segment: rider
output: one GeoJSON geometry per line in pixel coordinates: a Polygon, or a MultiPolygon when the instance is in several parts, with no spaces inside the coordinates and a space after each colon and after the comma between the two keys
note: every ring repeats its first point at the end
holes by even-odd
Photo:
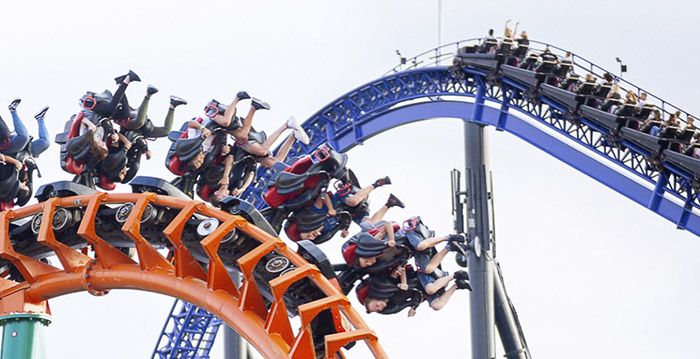
{"type": "Polygon", "coordinates": [[[378,179],[372,184],[361,188],[354,174],[350,173],[348,183],[342,182],[336,183],[336,191],[331,197],[331,201],[334,207],[340,210],[351,212],[353,219],[362,229],[367,230],[380,223],[384,216],[390,208],[395,207],[405,208],[405,204],[393,194],[390,195],[385,205],[381,207],[378,211],[371,216],[369,214],[367,199],[370,193],[377,188],[391,183],[390,177],[386,176],[378,179]]]}
{"type": "Polygon", "coordinates": [[[432,283],[432,288],[430,292],[417,280],[419,273],[413,270],[411,266],[404,268],[398,268],[389,276],[371,276],[368,281],[369,290],[366,296],[360,294],[362,286],[358,286],[358,297],[369,313],[375,312],[383,314],[393,314],[408,306],[412,307],[407,315],[412,318],[416,313],[416,308],[424,299],[428,301],[430,307],[437,311],[443,308],[457,289],[472,289],[468,279],[469,277],[466,271],[457,271],[453,274],[442,277],[432,283]],[[421,293],[417,301],[412,294],[413,290],[421,293]],[[400,277],[408,278],[400,281],[400,277]],[[451,281],[451,286],[447,288],[451,281]]]}
{"type": "Polygon", "coordinates": [[[246,141],[249,133],[252,127],[253,116],[257,110],[269,110],[271,105],[257,98],[252,98],[251,106],[248,113],[245,118],[236,117],[236,107],[239,101],[251,98],[249,94],[245,91],[239,91],[234,99],[229,106],[225,106],[215,99],[211,100],[205,108],[205,113],[207,118],[224,128],[230,131],[233,136],[239,141],[246,141]]]}
{"type": "MultiPolygon", "coordinates": [[[[44,121],[45,115],[49,108],[47,105],[34,115],[37,121],[39,138],[30,142],[31,138],[28,134],[28,131],[19,117],[16,110],[22,99],[16,98],[8,107],[12,115],[17,135],[9,140],[9,145],[5,150],[1,151],[4,155],[12,155],[7,157],[2,161],[18,166],[17,179],[19,185],[13,199],[5,197],[2,201],[8,203],[13,202],[18,205],[24,205],[30,200],[33,192],[33,171],[38,169],[35,159],[50,146],[49,134],[44,121]],[[22,147],[18,146],[23,143],[22,147]]],[[[5,175],[4,179],[9,178],[5,175]]],[[[13,169],[10,165],[8,168],[13,169]]]]}
{"type": "Polygon", "coordinates": [[[244,140],[240,140],[235,131],[228,131],[236,140],[236,143],[240,149],[250,154],[266,168],[271,168],[275,163],[284,161],[295,139],[308,146],[310,139],[303,129],[297,122],[294,116],[290,116],[287,121],[272,133],[269,138],[263,131],[257,132],[252,128],[244,140]],[[280,147],[280,149],[274,157],[270,151],[272,146],[283,133],[287,129],[292,130],[292,135],[288,137],[280,147]]]}
{"type": "Polygon", "coordinates": [[[419,216],[415,216],[406,220],[403,224],[401,229],[396,233],[396,237],[406,237],[418,270],[418,277],[425,291],[430,295],[434,294],[438,290],[446,285],[442,279],[445,277],[437,279],[432,275],[439,266],[446,255],[451,251],[466,255],[466,251],[464,247],[465,237],[460,234],[451,234],[444,236],[436,237],[434,231],[430,230],[422,222],[419,216]],[[436,253],[435,246],[443,242],[447,242],[444,248],[436,253]]]}

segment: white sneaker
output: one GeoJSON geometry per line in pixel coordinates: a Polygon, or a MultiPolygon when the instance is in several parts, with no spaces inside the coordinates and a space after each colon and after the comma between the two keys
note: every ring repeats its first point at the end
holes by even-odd
{"type": "Polygon", "coordinates": [[[294,116],[291,116],[287,121],[287,128],[293,130],[296,139],[306,145],[308,145],[310,141],[310,139],[303,129],[297,122],[294,116]]]}
{"type": "Polygon", "coordinates": [[[290,116],[288,120],[287,121],[287,128],[290,129],[294,130],[298,128],[298,124],[296,120],[295,116],[290,116]]]}

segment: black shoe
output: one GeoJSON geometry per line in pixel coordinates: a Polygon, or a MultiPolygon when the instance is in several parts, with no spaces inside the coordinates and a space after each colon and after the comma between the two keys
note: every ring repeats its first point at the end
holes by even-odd
{"type": "Polygon", "coordinates": [[[126,76],[129,76],[130,82],[138,82],[140,81],[140,77],[135,73],[131,70],[130,70],[128,74],[120,76],[115,78],[116,83],[119,84],[123,83],[126,78],[126,76]]]}
{"type": "Polygon", "coordinates": [[[386,176],[376,180],[373,184],[374,189],[375,188],[380,187],[384,185],[387,185],[392,183],[389,177],[387,176],[386,176]]]}
{"type": "Polygon", "coordinates": [[[445,247],[448,251],[455,252],[466,256],[466,249],[459,243],[450,241],[449,243],[448,241],[445,247]]]}
{"type": "Polygon", "coordinates": [[[257,98],[253,98],[251,103],[252,107],[256,109],[257,110],[268,110],[270,109],[270,105],[267,103],[257,98]]]}
{"type": "Polygon", "coordinates": [[[451,242],[465,243],[466,241],[466,239],[464,235],[460,234],[451,234],[447,236],[447,240],[451,242]]]}
{"type": "Polygon", "coordinates": [[[11,111],[15,111],[17,107],[21,101],[21,99],[20,98],[16,98],[9,104],[8,109],[11,111]]]}
{"type": "Polygon", "coordinates": [[[184,99],[176,96],[172,96],[171,94],[170,99],[170,104],[174,107],[176,107],[180,105],[186,105],[187,103],[188,102],[184,99]]]}
{"type": "Polygon", "coordinates": [[[396,207],[405,208],[405,204],[393,194],[390,194],[390,196],[387,201],[386,206],[389,208],[396,207]]]}
{"type": "Polygon", "coordinates": [[[36,163],[35,159],[34,159],[30,157],[26,157],[23,162],[24,164],[27,168],[27,170],[30,174],[30,179],[31,177],[31,172],[36,171],[39,178],[43,177],[42,176],[36,163]]]}
{"type": "Polygon", "coordinates": [[[468,272],[461,270],[457,270],[453,275],[453,277],[457,280],[469,280],[469,276],[468,272]]]}
{"type": "Polygon", "coordinates": [[[472,287],[469,282],[470,281],[464,280],[456,280],[455,283],[457,287],[457,289],[466,289],[470,291],[472,291],[472,287]]]}
{"type": "Polygon", "coordinates": [[[35,119],[37,119],[37,120],[44,117],[49,108],[49,106],[46,106],[43,108],[38,112],[34,115],[35,119]]]}
{"type": "Polygon", "coordinates": [[[252,97],[245,91],[239,91],[236,96],[236,97],[240,100],[250,99],[252,97]]]}
{"type": "Polygon", "coordinates": [[[158,92],[160,90],[154,86],[149,84],[147,87],[147,97],[151,98],[150,97],[150,96],[158,92]]]}

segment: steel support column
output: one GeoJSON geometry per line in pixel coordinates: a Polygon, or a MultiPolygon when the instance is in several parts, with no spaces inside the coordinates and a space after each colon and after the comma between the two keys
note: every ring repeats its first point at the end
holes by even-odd
{"type": "Polygon", "coordinates": [[[496,323],[501,341],[505,351],[505,357],[508,359],[529,359],[529,354],[526,348],[524,339],[513,307],[507,295],[500,269],[494,273],[494,280],[495,316],[496,323]]]}
{"type": "MultiPolygon", "coordinates": [[[[247,342],[235,331],[227,325],[224,325],[224,359],[250,359],[247,342]]],[[[242,282],[242,277],[240,273],[236,272],[228,272],[234,279],[237,286],[240,287],[242,282]]]]}
{"type": "Polygon", "coordinates": [[[0,324],[3,328],[2,345],[0,355],[0,359],[41,359],[46,358],[45,347],[44,349],[43,327],[48,326],[51,321],[51,316],[43,314],[17,313],[0,317],[0,324]]]}
{"type": "Polygon", "coordinates": [[[236,332],[232,329],[226,325],[224,328],[224,359],[248,359],[248,348],[246,343],[244,339],[236,332]]]}
{"type": "MultiPolygon", "coordinates": [[[[489,190],[487,185],[488,159],[484,126],[473,122],[465,122],[465,163],[467,172],[468,190],[467,210],[468,234],[471,239],[480,242],[475,247],[480,250],[471,251],[468,258],[470,278],[473,289],[470,301],[472,359],[490,359],[495,358],[495,344],[493,262],[493,247],[491,241],[491,231],[489,221],[489,190]]],[[[483,113],[483,104],[484,86],[482,82],[478,85],[472,117],[472,121],[480,121],[483,113]]]]}

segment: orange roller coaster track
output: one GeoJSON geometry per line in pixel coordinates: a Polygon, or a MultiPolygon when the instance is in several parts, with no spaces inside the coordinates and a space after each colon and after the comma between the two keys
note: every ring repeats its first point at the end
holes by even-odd
{"type": "Polygon", "coordinates": [[[10,262],[20,274],[11,279],[0,278],[0,315],[19,312],[49,312],[47,300],[62,295],[85,290],[94,295],[104,295],[111,289],[136,289],[168,295],[191,303],[216,315],[244,337],[266,358],[345,358],[340,349],[353,341],[364,341],[376,358],[387,358],[375,335],[338,289],[337,284],[323,276],[318,268],[290,249],[278,238],[255,226],[244,218],[205,205],[201,202],[147,193],[99,194],[56,198],[33,205],[0,213],[0,258],[10,262]],[[19,241],[12,238],[12,233],[30,217],[35,236],[31,238],[55,254],[63,267],[58,268],[15,250],[19,241]],[[104,237],[105,219],[97,216],[102,211],[126,205],[130,206],[123,224],[116,219],[111,225],[120,225],[120,235],[132,241],[139,261],[134,260],[104,237]],[[301,326],[295,333],[289,320],[290,303],[286,302],[285,291],[300,281],[308,281],[319,294],[312,300],[297,304],[295,309],[301,320],[301,326]],[[263,284],[254,269],[263,258],[271,253],[284,257],[292,264],[291,268],[263,284]],[[191,231],[185,227],[193,217],[218,219],[219,226],[193,245],[191,231]],[[172,218],[168,219],[159,233],[165,238],[153,238],[152,233],[142,228],[143,217],[150,211],[170,212],[172,218]],[[230,257],[222,258],[221,251],[244,240],[254,244],[231,264],[230,257]],[[320,339],[315,319],[323,312],[333,317],[332,331],[325,328],[320,339]],[[66,211],[71,211],[75,226],[57,236],[56,222],[65,222],[66,211]],[[233,266],[243,275],[242,284],[238,287],[228,273],[233,266]],[[155,247],[169,248],[170,254],[165,258],[155,247]],[[182,237],[187,230],[191,233],[187,244],[182,237]],[[238,233],[239,240],[229,242],[232,233],[238,233]],[[199,245],[199,257],[191,251],[199,245]]]}

